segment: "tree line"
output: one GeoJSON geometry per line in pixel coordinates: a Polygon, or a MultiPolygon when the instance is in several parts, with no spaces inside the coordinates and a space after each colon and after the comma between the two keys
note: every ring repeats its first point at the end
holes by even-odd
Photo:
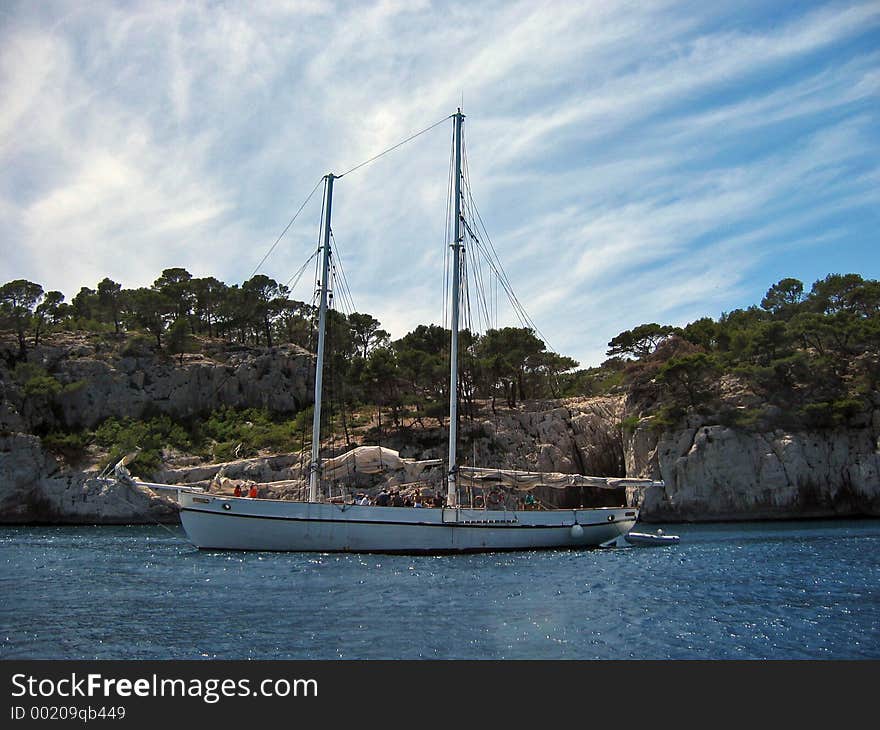
{"type": "Polygon", "coordinates": [[[689,411],[724,409],[723,396],[736,391],[757,396],[763,405],[751,408],[741,406],[728,414],[737,425],[834,426],[867,411],[876,397],[880,378],[880,282],[852,274],[832,274],[814,282],[808,292],[800,280],[786,277],[770,287],[759,305],[724,313],[716,320],[706,316],[683,327],[647,323],[621,333],[610,341],[607,353],[613,358],[603,367],[622,372],[624,381],[634,395],[652,404],[662,426],[675,421],[689,411]]]}
{"type": "MultiPolygon", "coordinates": [[[[20,359],[24,359],[30,342],[36,347],[47,331],[81,330],[119,335],[136,334],[150,337],[156,352],[182,356],[211,339],[246,345],[271,347],[291,343],[313,352],[315,345],[316,306],[291,298],[289,288],[260,273],[240,284],[228,285],[212,277],[196,278],[183,268],[166,268],[150,287],[127,289],[106,277],[93,288],[83,287],[68,303],[60,291],[45,292],[41,285],[23,279],[11,281],[0,287],[0,326],[17,334],[20,359]]],[[[436,418],[441,424],[449,403],[449,330],[436,325],[421,325],[395,341],[372,314],[328,311],[325,382],[331,402],[339,405],[342,416],[359,402],[382,405],[395,425],[408,413],[417,419],[436,418]]],[[[570,373],[579,365],[574,359],[549,351],[543,341],[529,328],[504,327],[479,334],[464,331],[460,334],[461,370],[460,396],[467,405],[481,398],[514,406],[523,399],[565,395],[570,373]]]]}
{"type": "MultiPolygon", "coordinates": [[[[807,423],[831,426],[863,407],[877,390],[880,373],[880,282],[854,274],[830,274],[807,290],[801,280],[785,278],[770,287],[760,304],[722,314],[717,320],[707,316],[681,327],[648,322],[620,333],[608,343],[608,360],[598,367],[579,369],[577,361],[549,350],[532,329],[508,327],[460,335],[460,398],[467,408],[479,398],[513,407],[523,399],[602,394],[623,388],[658,416],[658,423],[671,423],[690,410],[723,409],[724,390],[746,389],[774,408],[807,423]]],[[[0,326],[16,333],[20,358],[50,330],[84,330],[149,337],[157,353],[182,354],[209,340],[268,347],[289,343],[314,351],[316,307],[291,298],[287,287],[260,273],[240,285],[228,285],[212,277],[195,278],[182,268],[165,269],[150,287],[127,289],[106,277],[93,289],[84,286],[68,304],[63,294],[23,279],[0,286],[0,326]]],[[[436,325],[421,325],[395,341],[372,314],[329,311],[328,317],[325,383],[328,401],[343,421],[357,404],[378,404],[396,426],[407,416],[444,422],[449,400],[449,330],[436,325]]],[[[740,409],[736,416],[741,426],[766,415],[767,409],[740,409]]]]}

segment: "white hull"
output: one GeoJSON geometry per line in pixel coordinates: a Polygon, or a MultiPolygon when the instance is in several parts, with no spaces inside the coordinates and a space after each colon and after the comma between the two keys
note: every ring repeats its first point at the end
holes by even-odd
{"type": "Polygon", "coordinates": [[[516,511],[367,506],[219,497],[180,491],[180,519],[190,541],[199,548],[274,551],[413,553],[439,553],[552,548],[579,548],[596,547],[627,533],[635,525],[637,510],[629,508],[602,508],[538,511],[516,511]]]}

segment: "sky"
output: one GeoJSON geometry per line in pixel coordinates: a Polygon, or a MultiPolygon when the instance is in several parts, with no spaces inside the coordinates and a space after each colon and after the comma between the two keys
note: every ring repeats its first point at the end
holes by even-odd
{"type": "MultiPolygon", "coordinates": [[[[476,204],[518,298],[552,348],[589,366],[601,363],[610,338],[645,321],[677,325],[757,303],[772,283],[790,275],[810,284],[832,272],[880,278],[880,2],[692,1],[469,2],[268,0],[257,2],[36,2],[0,2],[0,282],[24,277],[68,296],[108,276],[128,287],[148,286],[169,266],[237,284],[247,279],[325,172],[341,173],[462,108],[471,185],[476,204]]],[[[451,120],[335,182],[332,228],[356,310],[372,313],[397,338],[420,323],[442,322],[451,120]]],[[[259,270],[285,283],[316,249],[321,211],[319,190],[259,270]]],[[[306,275],[293,296],[309,300],[314,279],[306,275]]],[[[498,325],[519,324],[501,303],[498,325]]]]}

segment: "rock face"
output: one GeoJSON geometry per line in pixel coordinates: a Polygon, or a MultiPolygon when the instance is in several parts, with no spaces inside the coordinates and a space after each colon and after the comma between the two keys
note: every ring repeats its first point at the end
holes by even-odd
{"type": "Polygon", "coordinates": [[[27,397],[6,368],[0,367],[3,401],[0,407],[0,428],[13,431],[93,428],[109,417],[138,419],[159,413],[181,418],[208,412],[222,406],[241,408],[256,407],[278,412],[295,412],[310,401],[310,382],[313,366],[313,356],[293,344],[271,348],[243,348],[215,353],[213,357],[202,355],[186,355],[182,363],[147,352],[141,355],[102,349],[82,338],[71,338],[71,342],[35,348],[28,353],[28,363],[44,369],[60,384],[61,390],[50,398],[27,397]]]}
{"type": "Polygon", "coordinates": [[[665,480],[665,489],[653,488],[642,494],[628,494],[631,503],[641,503],[643,520],[652,521],[696,521],[880,515],[880,411],[875,410],[871,421],[862,428],[840,429],[817,432],[785,432],[749,433],[710,423],[698,423],[686,428],[655,435],[644,424],[626,439],[626,466],[628,476],[643,476],[665,480]]]}
{"type": "MultiPolygon", "coordinates": [[[[601,476],[625,476],[623,445],[619,424],[623,417],[624,401],[622,397],[575,398],[552,401],[536,401],[523,403],[513,410],[499,408],[497,414],[485,414],[473,422],[463,418],[459,454],[465,460],[492,467],[538,471],[589,474],[601,476]]],[[[403,456],[420,459],[443,458],[447,456],[446,429],[437,428],[419,432],[410,431],[390,436],[385,444],[401,452],[403,456]]]]}
{"type": "MultiPolygon", "coordinates": [[[[645,521],[699,521],[857,515],[880,515],[880,402],[856,427],[810,432],[750,432],[732,429],[705,418],[694,418],[684,427],[656,434],[645,421],[634,429],[620,427],[630,409],[625,396],[524,403],[492,414],[486,405],[475,422],[463,421],[459,454],[463,460],[503,468],[662,479],[667,486],[612,496],[640,506],[645,521]]],[[[179,419],[221,407],[265,407],[277,412],[294,411],[310,402],[311,355],[291,345],[271,349],[243,348],[187,357],[182,364],[147,354],[119,354],[119,348],[105,350],[84,336],[72,338],[30,351],[29,362],[54,378],[61,390],[44,402],[38,396],[25,397],[23,385],[0,357],[0,523],[126,523],[176,519],[173,504],[121,486],[111,489],[93,482],[92,473],[66,469],[43,449],[39,438],[28,433],[40,428],[91,428],[110,416],[140,418],[159,412],[179,419]]],[[[299,455],[280,455],[220,464],[198,464],[158,472],[154,479],[168,483],[206,484],[221,477],[267,482],[302,479],[302,461],[299,455]]],[[[391,434],[381,443],[412,459],[445,458],[447,449],[445,429],[410,428],[391,434]]],[[[546,498],[570,507],[558,494],[546,498]]]]}
{"type": "MultiPolygon", "coordinates": [[[[67,469],[43,449],[40,440],[31,432],[92,428],[110,417],[139,419],[162,413],[177,419],[209,412],[221,406],[266,408],[274,412],[295,412],[311,400],[312,355],[291,344],[268,349],[225,346],[207,355],[186,355],[183,361],[157,356],[148,348],[126,347],[124,342],[102,343],[98,336],[67,334],[30,350],[24,366],[49,375],[58,392],[26,395],[26,384],[12,370],[15,349],[10,342],[0,341],[0,523],[148,523],[178,519],[173,504],[162,498],[152,498],[125,486],[110,488],[94,483],[93,473],[67,469]]],[[[247,478],[259,478],[262,472],[271,473],[272,466],[248,466],[247,478]]]]}
{"type": "Polygon", "coordinates": [[[7,524],[38,523],[45,524],[120,524],[177,521],[176,509],[172,503],[162,498],[153,497],[121,485],[108,486],[96,483],[91,478],[94,474],[62,470],[52,457],[44,451],[37,437],[25,434],[0,435],[0,522],[7,524]]]}

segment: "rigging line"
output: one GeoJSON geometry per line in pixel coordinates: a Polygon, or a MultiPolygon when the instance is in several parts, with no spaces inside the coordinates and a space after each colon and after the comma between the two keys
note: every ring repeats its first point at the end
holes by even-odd
{"type": "Polygon", "coordinates": [[[252,273],[249,278],[253,278],[277,246],[280,241],[296,220],[302,211],[306,206],[324,179],[322,176],[309,194],[296,213],[260,261],[252,273]]]}
{"type": "MultiPolygon", "coordinates": [[[[113,489],[103,490],[103,495],[108,495],[133,508],[169,533],[174,538],[179,540],[183,537],[171,529],[149,513],[149,507],[140,507],[119,494],[115,493],[113,489]]],[[[119,486],[124,490],[130,490],[142,495],[146,496],[132,485],[118,479],[114,476],[105,478],[109,479],[112,478],[115,484],[119,486]]]]}
{"type": "Polygon", "coordinates": [[[354,311],[350,294],[344,282],[344,271],[334,263],[332,265],[332,274],[333,290],[337,295],[334,299],[339,299],[339,310],[347,317],[351,315],[354,311]]]}
{"type": "Polygon", "coordinates": [[[487,262],[495,274],[497,280],[501,285],[507,296],[514,314],[521,325],[525,328],[531,328],[540,334],[534,324],[519,303],[514,294],[509,284],[499,273],[494,263],[488,254],[480,239],[476,238],[474,240],[487,262]]]}
{"type": "Polygon", "coordinates": [[[341,265],[341,259],[334,258],[332,265],[333,286],[333,290],[336,294],[339,301],[340,310],[348,317],[354,310],[350,292],[345,281],[344,272],[341,265]]]}
{"type": "MultiPolygon", "coordinates": [[[[319,287],[321,275],[321,256],[316,256],[315,261],[315,267],[313,283],[313,293],[311,303],[310,332],[308,351],[317,354],[318,327],[321,293],[319,287]]],[[[317,250],[322,252],[323,244],[324,213],[326,204],[326,195],[323,195],[320,222],[318,229],[318,235],[317,250]]],[[[312,377],[309,382],[310,392],[314,391],[317,379],[317,368],[309,368],[312,377]]],[[[303,424],[304,432],[307,427],[304,419],[303,424]]],[[[303,444],[305,441],[305,435],[303,435],[303,444]]],[[[310,447],[312,439],[310,439],[310,447]]]]}
{"type": "Polygon", "coordinates": [[[331,279],[333,290],[335,293],[333,304],[333,309],[343,314],[346,318],[350,312],[350,310],[344,294],[341,277],[338,269],[335,264],[331,264],[331,279]]]}
{"type": "Polygon", "coordinates": [[[496,277],[492,276],[490,279],[491,296],[492,318],[492,327],[497,329],[498,315],[498,285],[496,277]]]}
{"type": "MultiPolygon", "coordinates": [[[[320,257],[315,257],[315,264],[314,287],[312,302],[314,307],[320,293],[318,289],[320,282],[321,272],[321,264],[320,257]]],[[[323,245],[324,213],[326,202],[326,195],[322,198],[321,219],[321,224],[319,225],[318,236],[317,250],[322,252],[323,245]]]]}
{"type": "Polygon", "coordinates": [[[455,115],[449,115],[428,127],[420,131],[413,134],[400,142],[378,154],[364,161],[343,173],[335,176],[338,179],[365,166],[405,144],[410,141],[438,126],[454,116],[455,115]]]}
{"type": "Polygon", "coordinates": [[[479,221],[479,226],[485,235],[485,240],[491,250],[491,255],[484,245],[484,252],[489,262],[494,262],[496,273],[511,298],[511,304],[515,307],[521,309],[527,320],[532,320],[526,313],[524,308],[516,296],[511,282],[496,251],[483,221],[477,208],[471,192],[469,191],[470,196],[473,204],[473,208],[477,215],[475,222],[479,221]]]}
{"type": "Polygon", "coordinates": [[[442,323],[445,330],[447,326],[448,309],[450,291],[449,274],[449,266],[450,244],[452,235],[451,231],[452,217],[451,208],[453,201],[454,160],[455,138],[455,128],[453,124],[448,171],[445,222],[444,258],[443,309],[442,323]]]}
{"type": "Polygon", "coordinates": [[[334,251],[331,252],[329,271],[329,278],[330,286],[328,295],[332,295],[328,302],[328,307],[335,310],[337,305],[336,303],[338,299],[341,308],[339,311],[344,311],[346,307],[346,302],[344,297],[343,286],[337,265],[337,258],[334,251]]]}
{"type": "Polygon", "coordinates": [[[345,290],[348,300],[352,312],[356,312],[356,310],[345,270],[344,268],[341,249],[331,229],[331,235],[336,253],[336,261],[338,261],[340,271],[345,290]]]}
{"type": "MultiPolygon", "coordinates": [[[[482,267],[480,262],[479,249],[475,250],[470,246],[471,262],[471,267],[474,277],[473,279],[477,296],[477,316],[485,322],[486,329],[489,328],[490,321],[485,292],[485,286],[482,267]]],[[[467,222],[468,219],[473,221],[473,196],[467,195],[465,202],[466,217],[464,222],[467,231],[471,234],[475,244],[479,244],[467,222]]],[[[465,150],[463,156],[465,181],[467,189],[470,189],[468,158],[465,150]]]]}
{"type": "Polygon", "coordinates": [[[295,274],[290,277],[284,286],[288,288],[291,292],[296,287],[305,271],[312,259],[319,255],[321,249],[316,249],[295,274]]]}
{"type": "Polygon", "coordinates": [[[481,276],[473,248],[471,246],[469,252],[470,259],[469,268],[472,272],[472,280],[475,292],[476,306],[476,327],[477,331],[483,331],[483,324],[485,320],[480,304],[481,300],[481,283],[480,276],[481,276]]]}
{"type": "Polygon", "coordinates": [[[353,299],[350,287],[347,280],[347,276],[341,259],[339,259],[339,270],[341,273],[341,287],[348,311],[348,315],[350,315],[357,311],[353,299]]]}
{"type": "Polygon", "coordinates": [[[473,332],[472,321],[472,316],[470,302],[468,279],[467,250],[465,249],[465,255],[461,257],[460,264],[460,278],[463,285],[460,287],[460,297],[461,305],[464,315],[465,328],[470,331],[473,332]]]}
{"type": "Polygon", "coordinates": [[[495,271],[500,283],[507,293],[512,306],[521,313],[522,317],[518,316],[523,324],[533,329],[551,351],[556,351],[544,333],[540,330],[528,314],[516,295],[496,251],[477,207],[469,185],[468,194],[477,217],[475,222],[478,221],[487,242],[494,256],[490,255],[482,241],[478,239],[478,243],[489,263],[495,271]]]}
{"type": "Polygon", "coordinates": [[[472,209],[476,214],[476,218],[472,218],[473,222],[478,224],[484,234],[486,239],[497,262],[500,273],[509,285],[510,283],[505,270],[491,240],[490,236],[477,207],[470,183],[469,170],[467,166],[467,150],[465,149],[463,154],[465,161],[465,168],[467,172],[466,182],[467,194],[472,209]]]}
{"type": "Polygon", "coordinates": [[[501,285],[508,297],[514,313],[521,324],[525,327],[529,327],[536,329],[525,311],[523,310],[515,296],[509,283],[499,272],[496,264],[488,253],[481,239],[477,237],[469,225],[465,222],[467,230],[479,250],[494,273],[497,280],[501,285]]]}
{"type": "Polygon", "coordinates": [[[482,313],[484,317],[486,325],[486,329],[489,329],[490,323],[489,306],[486,295],[486,288],[483,271],[481,263],[481,257],[478,255],[479,251],[472,248],[472,254],[473,262],[472,266],[475,272],[475,281],[479,298],[478,302],[482,307],[482,313]]]}

